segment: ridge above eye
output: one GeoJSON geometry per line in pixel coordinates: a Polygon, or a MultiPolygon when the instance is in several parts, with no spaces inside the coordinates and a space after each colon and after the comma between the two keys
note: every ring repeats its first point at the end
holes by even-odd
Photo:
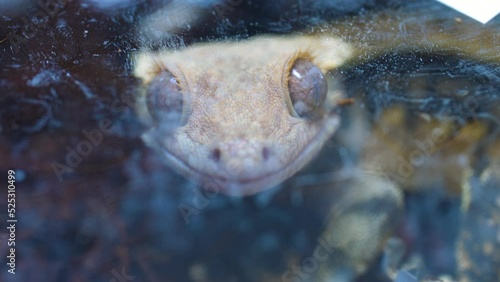
{"type": "Polygon", "coordinates": [[[181,125],[181,121],[183,106],[183,97],[181,89],[177,80],[172,73],[166,70],[163,70],[152,80],[147,90],[146,96],[147,100],[147,106],[150,113],[152,115],[156,122],[164,122],[175,123],[180,126],[181,125]]]}
{"type": "Polygon", "coordinates": [[[311,62],[305,59],[297,59],[290,70],[288,85],[289,92],[293,107],[299,117],[308,118],[312,118],[318,115],[323,104],[326,98],[327,90],[327,83],[321,70],[311,62]]]}

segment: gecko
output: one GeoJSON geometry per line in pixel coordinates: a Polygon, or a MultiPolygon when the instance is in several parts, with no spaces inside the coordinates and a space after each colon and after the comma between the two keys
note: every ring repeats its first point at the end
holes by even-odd
{"type": "Polygon", "coordinates": [[[336,108],[341,96],[340,90],[328,89],[324,73],[330,68],[340,65],[349,54],[348,46],[336,38],[297,36],[277,38],[266,37],[240,42],[223,42],[197,45],[180,52],[169,52],[154,54],[143,54],[139,57],[136,72],[149,87],[146,98],[149,111],[154,113],[154,128],[145,134],[144,140],[153,147],[160,148],[166,159],[173,167],[186,176],[208,186],[212,183],[219,184],[217,191],[234,195],[245,195],[254,194],[279,183],[292,175],[308,163],[339,125],[339,119],[336,108]],[[167,114],[158,113],[165,109],[170,110],[167,114]]]}
{"type": "MultiPolygon", "coordinates": [[[[144,90],[138,100],[138,113],[149,127],[143,136],[144,142],[159,152],[173,169],[206,189],[230,195],[245,196],[259,193],[286,181],[317,156],[326,142],[338,131],[342,122],[340,115],[348,91],[330,73],[347,64],[362,64],[393,51],[403,53],[454,54],[484,63],[499,64],[498,45],[500,38],[497,24],[486,26],[454,16],[437,16],[425,12],[425,8],[418,11],[380,12],[366,18],[334,21],[311,31],[290,35],[262,35],[243,40],[198,43],[181,50],[145,51],[136,56],[135,75],[143,81],[144,90]]],[[[398,174],[398,166],[386,160],[402,154],[383,139],[386,133],[373,130],[377,144],[363,144],[363,140],[351,140],[353,147],[360,144],[361,159],[359,167],[365,166],[371,162],[388,163],[389,173],[398,174]]],[[[464,213],[474,197],[466,187],[470,185],[471,147],[489,137],[494,139],[495,135],[486,133],[470,133],[466,127],[459,136],[472,136],[466,146],[460,146],[455,154],[464,156],[468,161],[454,172],[460,189],[464,187],[464,213]]],[[[363,254],[358,251],[348,259],[358,274],[367,270],[369,261],[373,261],[376,251],[363,254]]],[[[479,178],[498,183],[492,171],[498,170],[498,158],[487,162],[488,167],[479,178]]],[[[323,282],[335,276],[335,268],[329,264],[317,272],[323,282]]],[[[470,266],[475,263],[468,258],[467,266],[461,266],[463,281],[473,281],[470,266]]],[[[401,186],[416,186],[417,173],[405,179],[401,186]]],[[[387,179],[372,180],[372,186],[393,186],[387,179]]],[[[327,234],[339,234],[333,223],[324,229],[327,234]]],[[[466,257],[471,254],[462,243],[461,256],[466,257]]],[[[398,195],[394,194],[396,206],[402,204],[398,195]]],[[[446,173],[437,164],[434,168],[440,173],[446,173]]],[[[447,131],[446,138],[453,140],[451,131],[447,131]]],[[[395,122],[400,129],[407,125],[395,122]]],[[[497,109],[492,116],[499,118],[497,109]]],[[[489,243],[498,246],[500,242],[489,243]]]]}

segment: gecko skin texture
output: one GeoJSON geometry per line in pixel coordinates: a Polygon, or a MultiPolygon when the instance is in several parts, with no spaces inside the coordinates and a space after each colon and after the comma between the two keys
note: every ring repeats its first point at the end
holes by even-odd
{"type": "MultiPolygon", "coordinates": [[[[289,75],[294,62],[299,59],[310,61],[318,67],[323,73],[343,63],[350,53],[348,45],[332,37],[295,36],[291,37],[260,37],[238,42],[221,42],[195,45],[183,50],[152,53],[142,53],[137,56],[136,75],[142,79],[146,87],[162,71],[169,71],[176,80],[181,91],[183,104],[181,122],[179,126],[174,127],[149,119],[152,128],[142,136],[145,143],[160,151],[173,169],[209,190],[232,195],[250,195],[277,185],[305,166],[316,154],[337,128],[340,122],[335,110],[342,93],[330,85],[320,115],[313,118],[301,118],[294,110],[288,87],[289,75]],[[215,151],[218,158],[213,158],[215,151]]],[[[143,106],[138,114],[147,120],[148,110],[143,106]]],[[[144,94],[138,103],[144,105],[144,94]]]]}

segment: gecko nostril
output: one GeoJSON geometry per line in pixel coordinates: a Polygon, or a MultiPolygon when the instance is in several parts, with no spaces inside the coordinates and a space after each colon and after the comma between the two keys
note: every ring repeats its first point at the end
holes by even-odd
{"type": "Polygon", "coordinates": [[[270,154],[270,150],[269,148],[265,146],[264,148],[263,146],[262,152],[262,156],[265,162],[266,161],[269,159],[270,154]]]}
{"type": "Polygon", "coordinates": [[[221,156],[221,152],[219,148],[214,148],[216,149],[213,149],[211,153],[210,158],[216,162],[219,162],[221,156]]]}

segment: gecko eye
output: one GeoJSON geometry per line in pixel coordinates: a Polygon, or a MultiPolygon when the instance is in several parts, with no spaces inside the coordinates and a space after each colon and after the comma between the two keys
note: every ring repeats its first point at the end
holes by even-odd
{"type": "Polygon", "coordinates": [[[302,59],[298,59],[294,64],[290,72],[288,86],[291,100],[296,113],[301,117],[312,117],[318,114],[321,107],[325,100],[327,91],[327,83],[320,69],[315,65],[309,61],[302,59]]]}
{"type": "Polygon", "coordinates": [[[150,113],[157,122],[170,122],[178,124],[180,123],[182,113],[183,101],[182,93],[179,85],[175,77],[169,71],[162,71],[153,79],[147,91],[147,106],[150,113]]]}

